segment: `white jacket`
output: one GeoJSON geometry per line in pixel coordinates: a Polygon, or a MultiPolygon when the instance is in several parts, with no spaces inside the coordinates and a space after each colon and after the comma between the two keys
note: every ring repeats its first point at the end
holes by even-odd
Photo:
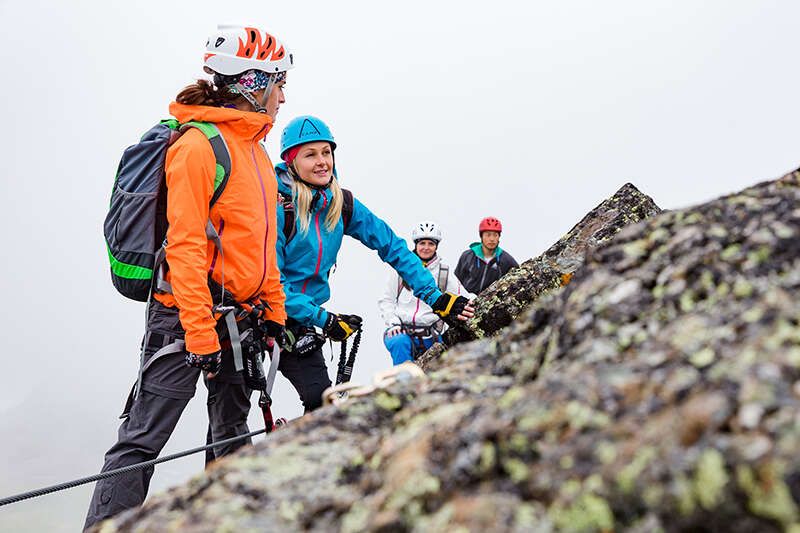
{"type": "MultiPolygon", "coordinates": [[[[387,281],[384,292],[378,303],[381,315],[387,327],[402,325],[424,327],[430,327],[437,323],[441,318],[433,312],[430,306],[413,295],[412,291],[402,282],[398,274],[393,271],[387,281]]],[[[450,267],[447,278],[446,292],[464,296],[470,300],[476,297],[472,294],[467,292],[454,274],[454,270],[450,267]]],[[[437,256],[426,265],[438,284],[441,261],[437,256]]]]}

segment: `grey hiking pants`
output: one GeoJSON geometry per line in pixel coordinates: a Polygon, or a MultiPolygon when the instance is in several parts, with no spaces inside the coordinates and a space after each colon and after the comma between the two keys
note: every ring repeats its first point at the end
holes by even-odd
{"type": "MultiPolygon", "coordinates": [[[[129,406],[129,414],[119,428],[117,443],[106,453],[102,473],[156,458],[167,442],[189,400],[193,397],[200,370],[185,365],[185,350],[157,359],[143,374],[139,394],[129,406]]],[[[250,390],[245,387],[242,376],[234,371],[231,352],[223,352],[222,370],[214,379],[205,381],[208,392],[207,405],[211,437],[216,441],[248,433],[247,418],[250,407],[250,390]]],[[[127,509],[142,505],[155,469],[151,467],[98,481],[91,500],[84,528],[127,509]]],[[[144,352],[145,362],[160,348],[184,336],[177,309],[167,308],[154,299],[151,304],[148,320],[149,341],[144,352]]],[[[215,457],[221,457],[250,442],[246,439],[213,450],[215,457]]],[[[222,328],[218,328],[221,338],[227,335],[222,328]]]]}

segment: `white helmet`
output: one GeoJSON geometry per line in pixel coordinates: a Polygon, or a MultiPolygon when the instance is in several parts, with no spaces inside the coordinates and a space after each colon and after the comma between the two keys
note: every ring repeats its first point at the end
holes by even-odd
{"type": "Polygon", "coordinates": [[[270,34],[257,28],[251,27],[220,25],[216,33],[210,36],[206,45],[206,52],[204,58],[204,69],[208,74],[218,73],[224,75],[235,75],[254,69],[273,74],[286,71],[293,68],[293,55],[280,41],[270,34]]]}
{"type": "Polygon", "coordinates": [[[442,239],[442,233],[438,225],[432,221],[422,221],[414,226],[412,233],[412,239],[415,243],[422,239],[429,239],[434,241],[438,244],[442,239]]]}

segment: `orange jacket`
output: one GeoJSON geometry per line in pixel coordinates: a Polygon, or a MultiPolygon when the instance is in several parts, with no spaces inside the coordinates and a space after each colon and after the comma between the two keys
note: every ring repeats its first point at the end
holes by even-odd
{"type": "Polygon", "coordinates": [[[184,105],[173,102],[169,111],[181,124],[192,120],[215,123],[227,144],[231,159],[231,173],[224,191],[209,213],[209,204],[213,193],[216,161],[210,144],[201,130],[189,129],[168,149],[166,163],[167,205],[168,221],[166,259],[169,266],[167,281],[171,283],[173,294],[155,294],[157,299],[169,307],[177,306],[185,334],[186,350],[200,354],[212,353],[220,348],[207,278],[209,272],[215,281],[221,284],[224,265],[224,286],[238,302],[262,301],[272,307],[264,312],[263,318],[283,324],[286,318],[284,304],[285,300],[276,259],[276,219],[277,185],[272,164],[260,143],[273,124],[268,115],[225,108],[184,105]],[[213,242],[208,240],[205,231],[209,218],[221,237],[224,262],[213,242]]]}

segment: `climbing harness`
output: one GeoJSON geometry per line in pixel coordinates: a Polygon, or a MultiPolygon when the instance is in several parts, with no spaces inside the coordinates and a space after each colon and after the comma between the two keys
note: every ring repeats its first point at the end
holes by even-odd
{"type": "Polygon", "coordinates": [[[272,346],[270,367],[267,374],[265,388],[261,390],[258,404],[262,411],[265,425],[265,430],[268,434],[273,430],[287,424],[287,420],[283,417],[274,419],[271,411],[272,401],[271,394],[280,361],[280,355],[281,349],[277,342],[272,346]]]}
{"type": "Polygon", "coordinates": [[[278,425],[285,423],[285,419],[278,419],[277,425],[271,410],[272,402],[271,393],[280,359],[280,348],[276,343],[272,345],[271,358],[268,374],[264,372],[263,361],[264,353],[268,350],[266,346],[263,352],[259,342],[247,348],[244,377],[246,386],[252,390],[256,390],[260,393],[258,404],[262,412],[266,432],[270,433],[278,425]]]}
{"type": "Polygon", "coordinates": [[[416,326],[409,324],[400,324],[401,332],[409,337],[411,341],[411,357],[415,360],[427,351],[425,344],[425,340],[432,339],[433,343],[442,341],[442,335],[445,330],[444,321],[440,320],[430,326],[416,326]]]}
{"type": "Polygon", "coordinates": [[[349,382],[352,376],[355,359],[360,345],[362,330],[360,327],[355,334],[349,355],[347,353],[347,343],[346,339],[341,342],[341,348],[336,381],[336,385],[349,382]]]}
{"type": "Polygon", "coordinates": [[[351,382],[346,382],[327,388],[323,393],[323,399],[324,405],[332,405],[339,406],[356,397],[367,396],[378,390],[385,389],[397,382],[408,381],[427,377],[423,370],[417,365],[411,362],[404,362],[385,371],[376,373],[373,378],[373,383],[370,385],[363,385],[351,382]]]}
{"type": "Polygon", "coordinates": [[[285,424],[286,420],[282,418],[275,420],[271,411],[272,401],[271,394],[280,361],[281,348],[276,341],[271,346],[267,344],[258,325],[258,317],[262,310],[255,306],[246,319],[250,321],[252,327],[241,333],[242,346],[245,351],[245,360],[243,366],[243,376],[247,387],[260,393],[258,404],[262,412],[266,433],[270,433],[277,427],[285,424]],[[269,370],[265,373],[263,363],[267,353],[270,353],[270,361],[269,370]]]}

